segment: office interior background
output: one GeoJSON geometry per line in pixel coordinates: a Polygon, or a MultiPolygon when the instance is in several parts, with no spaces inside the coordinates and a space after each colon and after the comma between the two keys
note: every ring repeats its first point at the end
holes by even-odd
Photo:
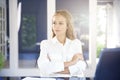
{"type": "Polygon", "coordinates": [[[5,62],[4,66],[0,71],[0,76],[3,77],[10,77],[15,79],[14,77],[36,76],[39,76],[39,69],[38,69],[36,61],[39,56],[40,48],[40,42],[44,39],[49,39],[51,34],[51,22],[52,16],[56,10],[65,9],[71,12],[73,17],[76,35],[78,39],[82,40],[83,54],[85,59],[88,65],[88,67],[85,72],[85,76],[93,78],[95,73],[97,62],[98,64],[100,53],[100,51],[105,48],[113,48],[120,47],[120,22],[119,24],[120,18],[120,1],[118,0],[0,0],[0,50],[1,54],[3,54],[5,58],[5,62]]]}

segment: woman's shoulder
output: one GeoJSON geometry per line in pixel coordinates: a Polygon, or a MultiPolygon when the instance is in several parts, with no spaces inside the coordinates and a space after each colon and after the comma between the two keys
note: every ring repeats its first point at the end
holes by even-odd
{"type": "Polygon", "coordinates": [[[42,40],[40,43],[40,45],[47,45],[49,42],[49,40],[45,39],[46,40],[42,40]]]}
{"type": "Polygon", "coordinates": [[[42,40],[40,43],[40,45],[49,45],[51,42],[51,40],[45,39],[46,40],[42,40]]]}
{"type": "Polygon", "coordinates": [[[71,44],[75,46],[76,46],[79,45],[77,46],[82,45],[82,43],[79,39],[75,39],[71,41],[71,44]]]}
{"type": "Polygon", "coordinates": [[[46,39],[44,40],[42,40],[41,43],[45,43],[49,41],[46,39]]]}
{"type": "Polygon", "coordinates": [[[81,44],[81,41],[79,39],[76,39],[72,40],[72,43],[81,44]]]}

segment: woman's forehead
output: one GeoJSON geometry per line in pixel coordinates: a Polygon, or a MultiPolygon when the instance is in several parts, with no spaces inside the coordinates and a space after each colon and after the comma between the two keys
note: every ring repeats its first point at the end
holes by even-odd
{"type": "Polygon", "coordinates": [[[53,21],[56,20],[62,21],[66,21],[66,18],[64,16],[60,15],[56,15],[54,16],[53,17],[53,21]]]}

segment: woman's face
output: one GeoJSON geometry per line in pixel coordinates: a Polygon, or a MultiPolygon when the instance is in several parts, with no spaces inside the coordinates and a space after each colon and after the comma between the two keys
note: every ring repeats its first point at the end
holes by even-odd
{"type": "Polygon", "coordinates": [[[53,17],[52,22],[52,28],[56,36],[66,36],[67,25],[66,20],[62,15],[57,15],[53,17]]]}

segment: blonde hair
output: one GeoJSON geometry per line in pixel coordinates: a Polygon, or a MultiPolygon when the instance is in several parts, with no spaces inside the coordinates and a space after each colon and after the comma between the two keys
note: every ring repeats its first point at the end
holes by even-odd
{"type": "MultiPolygon", "coordinates": [[[[75,38],[73,27],[72,21],[72,17],[70,13],[68,11],[64,10],[58,10],[58,12],[57,10],[53,16],[59,15],[63,16],[66,20],[67,26],[68,27],[66,33],[66,37],[72,40],[76,39],[75,38]]],[[[52,31],[52,37],[55,37],[56,36],[53,30],[52,31]]]]}

